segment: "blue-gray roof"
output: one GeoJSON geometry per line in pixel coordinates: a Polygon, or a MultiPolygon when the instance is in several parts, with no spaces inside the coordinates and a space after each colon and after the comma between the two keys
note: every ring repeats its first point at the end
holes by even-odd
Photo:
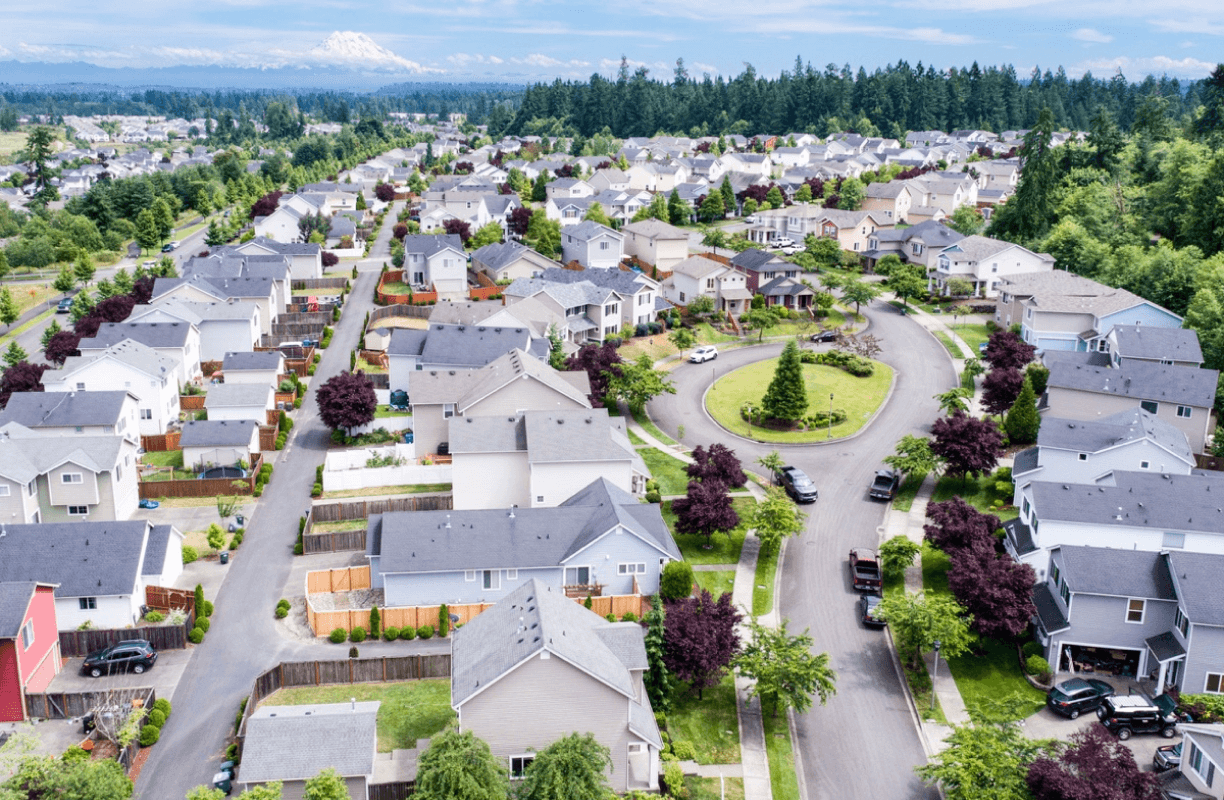
{"type": "Polygon", "coordinates": [[[222,371],[262,370],[277,369],[283,368],[284,355],[279,351],[271,350],[269,351],[241,352],[227,352],[224,356],[222,364],[222,371]]]}
{"type": "Polygon", "coordinates": [[[0,582],[0,638],[11,638],[17,636],[24,622],[26,612],[37,585],[35,581],[11,581],[9,582],[0,582]]]}
{"type": "Polygon", "coordinates": [[[1116,340],[1116,353],[1123,358],[1164,359],[1201,363],[1203,358],[1197,332],[1191,329],[1133,325],[1113,325],[1112,333],[1116,340]]]}
{"type": "Polygon", "coordinates": [[[739,253],[731,259],[731,264],[738,268],[754,272],[763,271],[768,264],[773,264],[792,266],[776,255],[756,248],[750,248],[739,253]]]}
{"type": "Polygon", "coordinates": [[[1170,423],[1138,407],[1095,420],[1075,420],[1050,417],[1043,419],[1038,438],[1038,446],[1089,453],[1096,453],[1129,442],[1149,439],[1188,462],[1193,464],[1193,454],[1184,433],[1170,423]]]}
{"type": "Polygon", "coordinates": [[[286,706],[263,705],[247,721],[240,777],[244,783],[260,783],[272,781],[303,781],[314,777],[325,768],[331,767],[344,778],[373,775],[377,735],[377,719],[380,701],[286,706]]]}
{"type": "Polygon", "coordinates": [[[622,295],[631,296],[645,289],[651,288],[653,281],[640,273],[617,269],[593,269],[573,270],[555,267],[542,271],[540,278],[547,282],[572,284],[587,281],[603,289],[610,289],[622,295]]]}
{"type": "Polygon", "coordinates": [[[78,347],[81,351],[105,349],[128,339],[133,340],[152,348],[185,347],[194,326],[185,322],[159,322],[145,323],[139,322],[125,323],[103,323],[94,337],[80,340],[78,347]]]}
{"type": "Polygon", "coordinates": [[[1211,408],[1214,403],[1219,375],[1218,371],[1187,366],[1168,365],[1142,361],[1125,362],[1116,369],[1093,367],[1057,362],[1051,366],[1047,386],[1051,387],[1134,398],[1136,402],[1144,400],[1182,404],[1202,408],[1211,408]]]}
{"type": "Polygon", "coordinates": [[[1048,583],[1042,582],[1033,587],[1033,601],[1042,627],[1047,634],[1063,630],[1069,627],[1069,623],[1051,592],[1048,583]]]}
{"type": "Polygon", "coordinates": [[[1076,593],[1168,600],[1176,599],[1167,566],[1159,552],[1128,550],[1116,548],[1076,546],[1065,545],[1054,549],[1061,554],[1062,573],[1070,590],[1076,593]]]}
{"type": "Polygon", "coordinates": [[[135,397],[124,391],[83,391],[79,392],[14,392],[10,397],[8,404],[0,415],[0,427],[10,422],[15,422],[32,429],[44,427],[91,426],[114,425],[119,421],[125,400],[135,397]]]}
{"type": "Polygon", "coordinates": [[[393,330],[388,348],[388,355],[418,355],[423,363],[432,365],[466,367],[481,367],[516,349],[533,352],[531,331],[524,327],[509,328],[479,325],[452,325],[434,323],[425,331],[398,328],[393,330]]]}
{"type": "Polygon", "coordinates": [[[174,530],[173,525],[154,525],[150,527],[142,571],[142,575],[160,575],[163,571],[166,554],[170,538],[174,530]]]}
{"type": "Polygon", "coordinates": [[[131,594],[142,571],[141,555],[150,524],[146,521],[91,521],[77,522],[5,525],[5,536],[0,537],[0,581],[36,581],[60,584],[57,597],[110,596],[131,594]]]}
{"type": "Polygon", "coordinates": [[[245,420],[193,420],[183,424],[180,442],[180,447],[245,447],[250,444],[253,432],[260,426],[256,420],[249,419],[245,420]]]}
{"type": "Polygon", "coordinates": [[[1114,485],[1087,485],[1037,481],[1031,483],[1033,502],[1039,519],[1086,523],[1098,526],[1142,527],[1155,530],[1208,532],[1217,534],[1224,530],[1224,473],[1180,475],[1117,471],[1112,473],[1114,485]]]}
{"type": "MultiPolygon", "coordinates": [[[[1224,574],[1224,555],[1171,551],[1167,555],[1170,570],[1182,605],[1191,621],[1200,624],[1224,626],[1224,592],[1220,592],[1220,576],[1224,574]]],[[[1216,531],[1224,530],[1223,526],[1216,531]]]]}

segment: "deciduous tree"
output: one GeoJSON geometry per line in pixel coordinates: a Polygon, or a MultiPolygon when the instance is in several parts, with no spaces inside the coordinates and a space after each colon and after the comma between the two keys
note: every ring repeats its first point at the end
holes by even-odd
{"type": "Polygon", "coordinates": [[[945,739],[949,746],[931,758],[929,763],[915,768],[918,775],[930,785],[938,784],[947,800],[1031,800],[1025,780],[1027,766],[1041,755],[1045,748],[1039,741],[1028,737],[1016,725],[977,725],[955,726],[952,734],[945,739]]]}
{"type": "Polygon", "coordinates": [[[888,287],[898,299],[902,300],[904,306],[908,308],[908,300],[921,296],[926,293],[926,280],[919,267],[911,265],[903,265],[893,269],[889,276],[888,287]]]}
{"type": "Polygon", "coordinates": [[[45,390],[40,380],[43,372],[48,369],[49,365],[35,365],[23,360],[5,370],[0,378],[0,409],[5,407],[13,392],[40,392],[45,390]]]}
{"type": "Polygon", "coordinates": [[[677,327],[668,334],[668,338],[678,349],[682,358],[684,351],[696,343],[696,337],[689,329],[682,327],[677,327]]]}
{"type": "Polygon", "coordinates": [[[556,741],[537,753],[525,772],[523,783],[516,792],[517,800],[610,800],[615,797],[608,783],[607,774],[611,765],[610,749],[599,743],[591,733],[580,734],[574,732],[556,741]]]}
{"type": "Polygon", "coordinates": [[[997,415],[1004,414],[1014,404],[1020,393],[1024,384],[1024,375],[1019,369],[995,367],[987,374],[982,383],[982,405],[989,413],[997,415]]]}
{"type": "Polygon", "coordinates": [[[923,653],[932,649],[936,640],[941,641],[941,653],[948,658],[954,658],[967,651],[970,641],[969,625],[973,619],[952,598],[940,595],[928,596],[921,592],[913,593],[906,592],[884,597],[880,610],[887,620],[901,655],[916,669],[920,666],[923,653]]]}
{"type": "Polygon", "coordinates": [[[927,518],[931,523],[924,525],[924,538],[935,547],[949,554],[965,549],[993,547],[995,533],[1001,526],[999,518],[990,514],[983,514],[959,497],[954,497],[947,501],[930,503],[927,508],[927,518]]]}
{"type": "Polygon", "coordinates": [[[836,691],[836,673],[829,665],[828,653],[813,654],[812,649],[814,642],[808,630],[799,635],[790,635],[787,630],[788,620],[783,620],[777,629],[761,625],[754,617],[749,623],[752,635],[749,642],[735,659],[734,664],[737,671],[755,682],[748,690],[749,697],[760,697],[763,710],[767,702],[772,704],[772,714],[776,719],[780,709],[792,708],[801,714],[810,708],[814,696],[818,696],[823,706],[836,691]]]}
{"type": "Polygon", "coordinates": [[[1028,767],[1025,779],[1036,800],[1159,800],[1161,795],[1155,773],[1143,771],[1138,765],[1131,750],[1101,726],[1095,724],[1071,734],[1070,745],[1036,756],[1028,767]]]}
{"type": "Polygon", "coordinates": [[[884,463],[904,473],[907,478],[914,479],[938,470],[941,466],[941,461],[931,452],[931,443],[929,438],[906,435],[896,444],[894,454],[883,458],[884,463]]]}
{"type": "Polygon", "coordinates": [[[952,554],[951,563],[948,573],[949,588],[958,601],[973,617],[973,627],[984,636],[1002,639],[1012,639],[1026,629],[1036,612],[1032,597],[1036,576],[1032,567],[997,552],[992,538],[973,547],[962,549],[952,554]]]}
{"type": "Polygon", "coordinates": [[[730,593],[725,593],[716,601],[707,590],[702,590],[699,596],[674,600],[667,605],[665,664],[672,674],[696,690],[700,700],[704,689],[720,682],[741,646],[736,628],[742,617],[732,604],[730,593]]]}
{"type": "Polygon", "coordinates": [[[921,550],[921,545],[904,535],[897,535],[881,544],[879,550],[881,569],[885,577],[893,579],[903,577],[906,569],[912,565],[914,559],[921,550]]]}
{"type": "Polygon", "coordinates": [[[841,290],[843,300],[854,303],[856,316],[860,313],[861,304],[868,303],[880,296],[882,290],[879,285],[858,280],[851,280],[842,285],[841,290]]]}
{"type": "Polygon", "coordinates": [[[957,410],[953,415],[937,419],[932,428],[932,453],[944,461],[946,474],[964,478],[990,472],[996,466],[998,457],[1002,449],[1002,436],[997,426],[992,422],[969,417],[957,410]]]}
{"type": "Polygon", "coordinates": [[[654,368],[652,357],[643,352],[634,362],[621,362],[618,374],[611,375],[608,382],[608,392],[610,396],[625,401],[632,410],[640,411],[650,399],[661,394],[675,394],[675,388],[670,378],[664,373],[654,368]]]}
{"type": "Polygon", "coordinates": [[[762,399],[762,407],[768,417],[781,420],[796,420],[802,418],[808,407],[808,400],[798,348],[793,340],[785,345],[773,377],[762,399]]]}
{"type": "Polygon", "coordinates": [[[712,443],[707,450],[699,444],[691,453],[693,462],[686,465],[685,470],[690,478],[703,481],[717,481],[731,488],[738,488],[744,486],[748,479],[734,451],[720,443],[712,443]]]}
{"type": "Polygon", "coordinates": [[[1023,341],[1019,335],[1009,330],[999,330],[990,335],[984,355],[992,369],[1011,369],[1022,370],[1032,360],[1036,347],[1023,341]]]}
{"type": "Polygon", "coordinates": [[[949,415],[967,411],[969,407],[969,399],[973,396],[971,391],[961,387],[956,387],[934,396],[939,402],[939,410],[949,415]]]}
{"type": "Polygon", "coordinates": [[[504,760],[493,756],[487,744],[476,737],[470,730],[461,733],[454,729],[449,729],[431,738],[429,748],[420,755],[414,796],[422,800],[505,800],[509,790],[509,781],[504,760]]]}
{"type": "Polygon", "coordinates": [[[566,361],[566,371],[585,371],[588,376],[591,391],[589,397],[593,406],[597,408],[604,407],[605,399],[608,393],[608,386],[610,378],[620,374],[623,362],[617,350],[613,345],[606,343],[601,345],[591,344],[584,345],[566,361]]]}
{"type": "Polygon", "coordinates": [[[776,552],[786,537],[802,533],[805,517],[789,499],[780,487],[770,487],[764,500],[758,503],[753,512],[750,523],[760,543],[761,551],[765,553],[776,552]]]}
{"type": "Polygon", "coordinates": [[[677,515],[676,532],[680,534],[700,535],[710,539],[713,534],[733,530],[740,522],[739,514],[734,510],[726,485],[716,480],[707,481],[690,481],[687,488],[686,496],[673,501],[672,510],[677,515]]]}
{"type": "Polygon", "coordinates": [[[360,371],[352,373],[346,371],[331,377],[319,387],[316,396],[320,417],[325,425],[333,429],[343,429],[347,431],[372,421],[377,407],[377,401],[372,382],[360,371]]]}

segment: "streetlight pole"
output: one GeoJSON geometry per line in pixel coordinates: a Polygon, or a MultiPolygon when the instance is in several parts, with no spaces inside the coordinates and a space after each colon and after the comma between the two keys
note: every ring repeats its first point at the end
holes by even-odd
{"type": "Polygon", "coordinates": [[[830,409],[828,421],[828,432],[827,439],[832,439],[832,433],[831,431],[833,423],[833,410],[834,394],[830,392],[830,409]]]}
{"type": "Polygon", "coordinates": [[[935,656],[934,665],[932,672],[932,686],[931,709],[934,712],[936,699],[936,682],[938,670],[939,656],[941,644],[940,640],[936,639],[933,643],[935,656]]]}

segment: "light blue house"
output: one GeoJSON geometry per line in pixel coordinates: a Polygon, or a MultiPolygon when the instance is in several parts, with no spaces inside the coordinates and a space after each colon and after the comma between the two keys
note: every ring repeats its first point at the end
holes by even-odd
{"type": "Polygon", "coordinates": [[[386,607],[449,604],[496,603],[532,578],[571,596],[649,594],[657,592],[663,565],[682,558],[656,504],[643,504],[635,497],[600,477],[557,507],[386,513],[370,517],[367,533],[367,551],[373,588],[384,590],[386,607]]]}

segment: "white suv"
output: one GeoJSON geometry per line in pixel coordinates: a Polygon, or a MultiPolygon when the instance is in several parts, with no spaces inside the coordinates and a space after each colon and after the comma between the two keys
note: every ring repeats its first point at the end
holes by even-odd
{"type": "Polygon", "coordinates": [[[689,361],[692,363],[702,363],[716,358],[718,354],[717,348],[712,345],[705,345],[696,348],[690,356],[689,361]]]}

